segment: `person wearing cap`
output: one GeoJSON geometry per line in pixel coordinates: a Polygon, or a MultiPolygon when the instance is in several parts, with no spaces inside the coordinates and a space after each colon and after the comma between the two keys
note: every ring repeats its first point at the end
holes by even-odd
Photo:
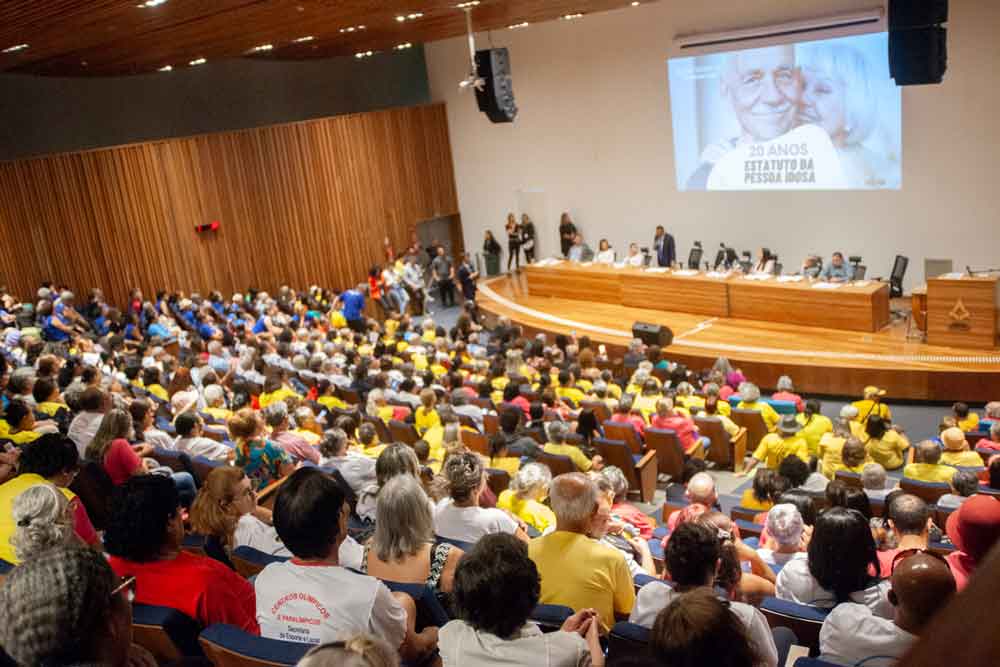
{"type": "Polygon", "coordinates": [[[763,438],[743,471],[736,473],[736,476],[745,476],[757,467],[760,463],[764,463],[765,467],[776,471],[782,460],[788,456],[795,455],[807,463],[809,458],[808,447],[806,441],[798,436],[800,426],[794,415],[784,415],[777,426],[777,433],[770,433],[763,438]]]}
{"type": "Polygon", "coordinates": [[[780,420],[780,416],[769,403],[760,401],[760,391],[757,386],[748,382],[744,382],[740,388],[740,394],[741,400],[737,407],[739,409],[754,410],[760,412],[769,431],[774,432],[777,424],[780,420]]]}
{"type": "Polygon", "coordinates": [[[952,427],[943,431],[940,435],[944,450],[940,458],[941,464],[959,467],[982,467],[983,461],[979,454],[970,450],[965,437],[965,433],[959,427],[952,427]]]}
{"type": "Polygon", "coordinates": [[[958,590],[962,590],[966,585],[969,577],[973,575],[977,567],[1000,537],[1000,500],[988,495],[976,495],[964,502],[959,509],[949,515],[946,525],[946,533],[957,550],[947,556],[947,560],[955,579],[958,590]]]}
{"type": "Polygon", "coordinates": [[[919,443],[915,449],[914,462],[905,466],[903,470],[904,477],[918,481],[944,483],[950,484],[955,468],[951,466],[940,464],[942,454],[941,449],[937,444],[930,440],[926,440],[919,443]]]}
{"type": "MultiPolygon", "coordinates": [[[[866,422],[864,436],[860,439],[866,446],[866,453],[871,460],[881,465],[888,470],[894,470],[902,467],[905,461],[906,453],[910,446],[910,442],[900,428],[896,425],[890,425],[878,415],[872,415],[866,422]]],[[[964,435],[962,439],[964,445],[964,435]]]]}
{"type": "Polygon", "coordinates": [[[798,558],[807,558],[804,548],[803,537],[805,525],[802,517],[795,505],[788,503],[774,505],[767,513],[766,526],[767,537],[762,547],[757,550],[763,561],[777,573],[788,561],[798,558]]]}
{"type": "Polygon", "coordinates": [[[893,607],[893,618],[885,619],[875,616],[867,606],[849,602],[843,603],[834,608],[826,618],[820,632],[820,659],[837,665],[894,664],[905,655],[939,610],[944,608],[956,591],[956,581],[945,562],[931,553],[915,550],[900,553],[891,572],[891,588],[887,595],[893,607]]]}
{"type": "Polygon", "coordinates": [[[891,413],[889,407],[881,402],[880,398],[886,395],[886,390],[873,386],[866,386],[863,392],[863,399],[852,403],[853,406],[858,410],[858,414],[854,419],[861,424],[865,424],[870,416],[877,415],[887,422],[891,422],[891,413]]]}

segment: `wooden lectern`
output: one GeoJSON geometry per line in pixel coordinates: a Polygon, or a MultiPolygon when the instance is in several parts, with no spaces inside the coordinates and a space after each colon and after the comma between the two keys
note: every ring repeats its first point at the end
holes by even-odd
{"type": "Polygon", "coordinates": [[[927,282],[927,342],[934,345],[974,349],[994,349],[997,345],[997,317],[1000,294],[997,289],[1000,276],[955,276],[932,278],[927,282]]]}

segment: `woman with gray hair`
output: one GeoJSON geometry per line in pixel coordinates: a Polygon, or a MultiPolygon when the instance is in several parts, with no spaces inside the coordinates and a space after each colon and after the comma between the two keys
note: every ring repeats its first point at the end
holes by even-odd
{"type": "Polygon", "coordinates": [[[377,500],[382,487],[390,480],[399,475],[408,475],[419,481],[420,477],[420,463],[412,447],[402,443],[394,443],[384,448],[376,460],[375,469],[376,480],[374,484],[370,484],[363,489],[359,495],[356,510],[359,517],[372,522],[376,521],[377,513],[377,500]]]}
{"type": "Polygon", "coordinates": [[[516,516],[543,535],[555,529],[556,518],[552,510],[541,502],[547,497],[553,474],[546,465],[538,463],[528,463],[518,470],[511,482],[509,488],[500,493],[497,503],[497,508],[507,511],[516,516]]]}
{"type": "Polygon", "coordinates": [[[759,388],[755,384],[748,382],[744,382],[740,387],[740,394],[741,400],[737,407],[739,409],[754,410],[760,412],[769,432],[774,432],[776,426],[780,419],[780,416],[769,403],[760,401],[761,396],[759,388]]]}
{"type": "Polygon", "coordinates": [[[69,502],[65,495],[52,484],[44,483],[30,487],[15,498],[11,508],[15,528],[10,540],[19,562],[23,563],[50,549],[64,545],[79,543],[75,536],[69,502]]]}
{"type": "Polygon", "coordinates": [[[130,656],[131,618],[131,603],[134,596],[134,578],[119,580],[102,554],[84,547],[61,546],[42,553],[12,571],[0,589],[0,643],[9,656],[19,665],[106,665],[112,667],[123,667],[127,664],[156,665],[155,660],[144,649],[130,656]]]}
{"type": "Polygon", "coordinates": [[[406,583],[422,583],[439,592],[447,593],[451,592],[455,569],[464,551],[448,543],[435,543],[433,514],[419,481],[408,475],[399,475],[388,481],[379,493],[377,501],[375,533],[370,543],[365,546],[360,571],[380,579],[406,583]]]}
{"type": "Polygon", "coordinates": [[[655,527],[655,521],[639,508],[627,501],[627,494],[630,487],[623,471],[616,466],[607,466],[600,472],[608,481],[614,495],[611,510],[613,517],[630,525],[636,529],[644,540],[651,539],[655,527]]]}
{"type": "Polygon", "coordinates": [[[438,503],[434,515],[434,524],[436,535],[443,539],[469,543],[473,543],[486,534],[502,532],[513,534],[524,541],[528,540],[522,521],[499,509],[479,507],[479,498],[486,485],[486,474],[478,454],[466,451],[451,455],[444,465],[442,472],[448,483],[450,496],[438,503]]]}

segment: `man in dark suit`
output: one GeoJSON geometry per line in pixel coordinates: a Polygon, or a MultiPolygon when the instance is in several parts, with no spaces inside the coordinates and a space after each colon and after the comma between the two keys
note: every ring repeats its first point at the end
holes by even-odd
{"type": "Polygon", "coordinates": [[[656,255],[658,266],[671,266],[676,259],[675,238],[670,234],[666,233],[662,225],[657,225],[654,238],[654,248],[656,255]]]}

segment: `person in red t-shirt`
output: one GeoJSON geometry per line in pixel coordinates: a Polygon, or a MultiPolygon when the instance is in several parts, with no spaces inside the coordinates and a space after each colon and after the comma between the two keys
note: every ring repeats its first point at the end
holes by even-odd
{"type": "Polygon", "coordinates": [[[780,401],[787,401],[795,404],[797,412],[804,412],[804,402],[800,395],[794,393],[794,386],[790,377],[786,376],[781,376],[776,383],[776,392],[772,395],[771,400],[780,401]]]}
{"type": "Polygon", "coordinates": [[[674,430],[685,453],[689,455],[699,446],[707,447],[710,442],[707,438],[699,436],[698,429],[691,418],[674,410],[673,400],[665,397],[657,400],[657,412],[651,421],[651,427],[658,429],[674,430]]]}
{"type": "Polygon", "coordinates": [[[168,477],[157,475],[135,476],[117,487],[111,501],[112,510],[104,540],[112,568],[121,577],[135,576],[136,580],[136,602],[173,608],[189,616],[205,627],[219,622],[233,625],[253,635],[260,635],[256,614],[256,600],[253,587],[243,578],[221,563],[210,558],[194,555],[180,550],[184,537],[184,514],[175,485],[168,477]]]}
{"type": "Polygon", "coordinates": [[[644,436],[645,428],[646,424],[642,417],[637,415],[631,414],[632,402],[627,396],[623,396],[611,417],[610,421],[617,423],[631,423],[640,436],[644,436]]]}

